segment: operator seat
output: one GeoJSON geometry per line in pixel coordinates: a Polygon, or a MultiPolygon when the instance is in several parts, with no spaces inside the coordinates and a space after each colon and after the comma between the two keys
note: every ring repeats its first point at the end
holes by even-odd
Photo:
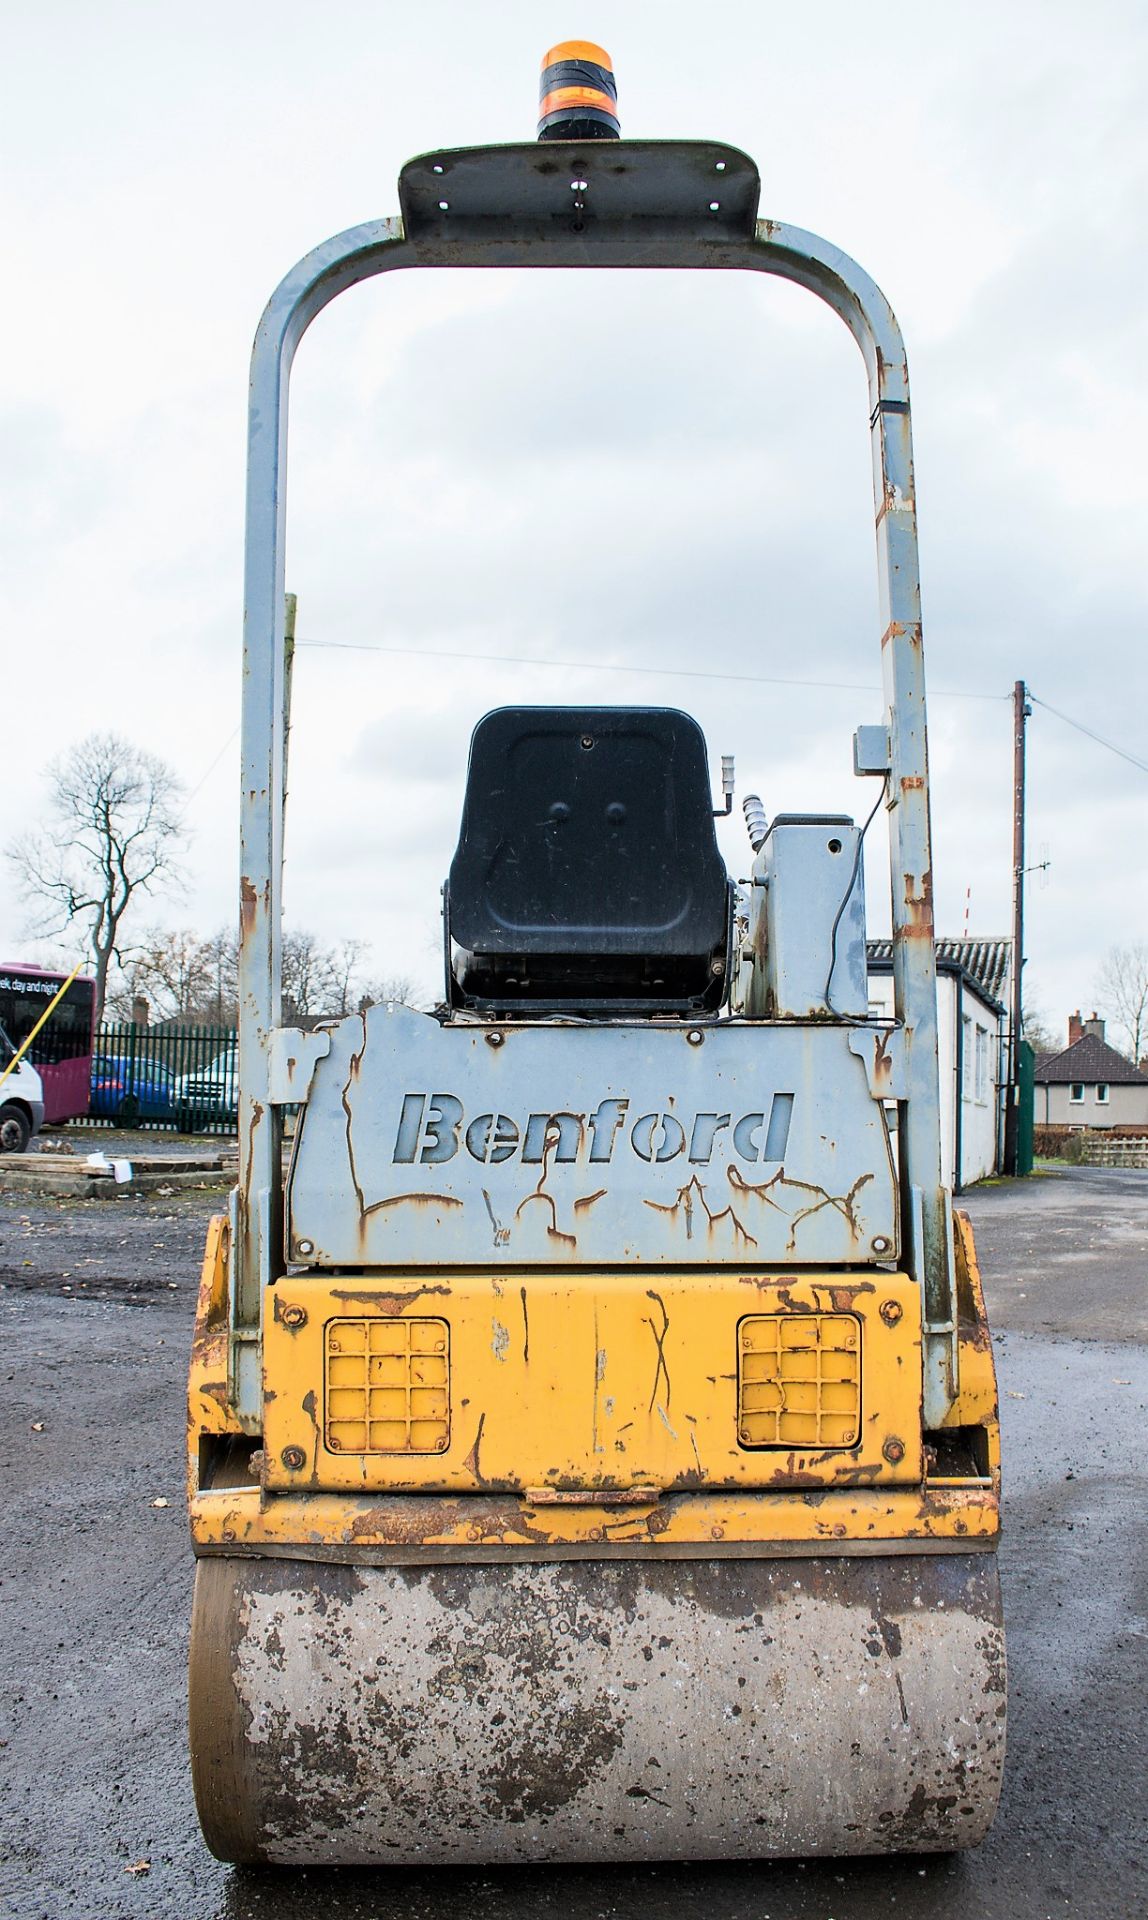
{"type": "Polygon", "coordinates": [[[496,709],[479,721],[472,736],[460,837],[445,893],[448,999],[453,1006],[492,1012],[640,1013],[684,1016],[718,1008],[726,990],[732,918],[732,890],[716,841],[706,746],[700,729],[690,715],[668,708],[517,708],[496,709]]]}

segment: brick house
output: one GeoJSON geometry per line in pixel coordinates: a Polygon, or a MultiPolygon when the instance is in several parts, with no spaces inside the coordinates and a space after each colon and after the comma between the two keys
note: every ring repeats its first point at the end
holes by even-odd
{"type": "Polygon", "coordinates": [[[1035,1124],[1097,1129],[1120,1127],[1142,1127],[1148,1132],[1148,1075],[1105,1041],[1105,1022],[1095,1014],[1082,1022],[1079,1010],[1069,1018],[1067,1047],[1058,1053],[1039,1056],[1035,1070],[1035,1124]]]}

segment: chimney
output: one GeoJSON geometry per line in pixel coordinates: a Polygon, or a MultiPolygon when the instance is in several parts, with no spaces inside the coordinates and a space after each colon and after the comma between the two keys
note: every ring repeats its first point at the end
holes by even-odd
{"type": "Polygon", "coordinates": [[[1068,1026],[1068,1047],[1074,1046],[1083,1036],[1084,1032],[1079,1009],[1069,1015],[1068,1026]]]}
{"type": "Polygon", "coordinates": [[[1105,1037],[1105,1021],[1099,1017],[1094,1010],[1089,1019],[1083,1023],[1084,1034],[1094,1037],[1104,1043],[1105,1037]]]}

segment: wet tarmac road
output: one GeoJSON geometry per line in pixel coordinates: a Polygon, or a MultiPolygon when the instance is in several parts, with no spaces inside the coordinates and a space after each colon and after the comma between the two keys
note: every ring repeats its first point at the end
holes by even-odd
{"type": "Polygon", "coordinates": [[[463,1873],[234,1872],[207,1855],[196,1826],[185,1757],[183,1662],[191,1575],[182,1502],[182,1399],[191,1310],[210,1195],[52,1205],[0,1197],[4,1546],[0,1564],[2,1913],[18,1920],[451,1920],[548,1915],[636,1920],[988,1920],[1060,1915],[1135,1920],[1148,1913],[1148,1765],[1142,1715],[1148,1666],[1148,1468],[1141,1457],[1148,1397],[1148,1173],[1073,1170],[1019,1187],[988,1187],[968,1196],[995,1321],[1005,1427],[1007,1530],[1001,1559],[1010,1637],[1010,1756],[1001,1816],[983,1848],[960,1858],[463,1873]]]}

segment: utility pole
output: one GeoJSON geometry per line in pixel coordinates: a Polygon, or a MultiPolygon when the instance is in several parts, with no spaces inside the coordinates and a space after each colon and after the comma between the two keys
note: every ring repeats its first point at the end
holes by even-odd
{"type": "Polygon", "coordinates": [[[1005,1115],[1004,1161],[1006,1174],[1015,1175],[1017,1171],[1018,1148],[1020,1053],[1023,1023],[1023,966],[1025,843],[1026,721],[1031,713],[1024,680],[1017,680],[1013,692],[1014,749],[1012,945],[1012,990],[1009,1077],[1005,1115]]]}

